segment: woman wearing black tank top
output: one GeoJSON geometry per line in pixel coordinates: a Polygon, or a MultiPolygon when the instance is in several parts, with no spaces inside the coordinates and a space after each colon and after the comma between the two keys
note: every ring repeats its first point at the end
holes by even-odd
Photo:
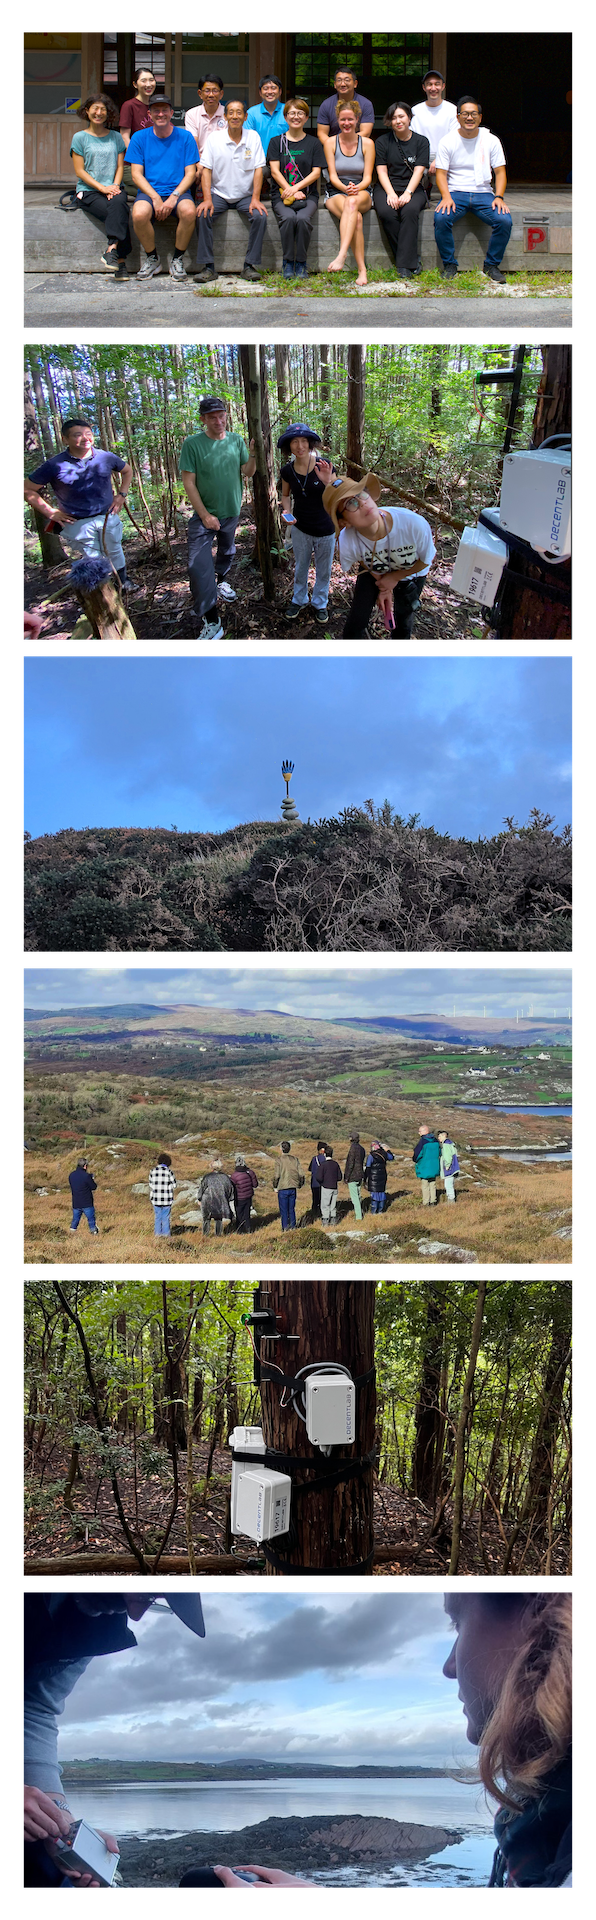
{"type": "Polygon", "coordinates": [[[337,110],[339,134],[324,141],[331,192],[326,201],[327,209],[339,219],[340,233],[339,251],[327,270],[337,272],[344,269],[348,252],[352,248],[358,269],[356,285],[367,285],[367,275],[364,256],[363,214],[371,208],[370,188],[375,162],[375,149],[373,140],[359,135],[360,107],[356,101],[337,110]],[[356,163],[350,168],[349,161],[356,163]]]}

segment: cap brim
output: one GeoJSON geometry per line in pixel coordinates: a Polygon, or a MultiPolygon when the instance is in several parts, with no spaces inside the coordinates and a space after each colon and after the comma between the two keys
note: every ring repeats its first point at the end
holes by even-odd
{"type": "Polygon", "coordinates": [[[172,1612],[196,1635],[201,1638],[205,1637],[205,1624],[200,1596],[183,1593],[173,1596],[169,1593],[163,1593],[159,1597],[165,1599],[172,1612]]]}

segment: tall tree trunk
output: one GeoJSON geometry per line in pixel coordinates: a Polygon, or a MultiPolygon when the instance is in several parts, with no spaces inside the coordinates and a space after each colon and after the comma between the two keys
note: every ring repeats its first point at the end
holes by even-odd
{"type": "MultiPolygon", "coordinates": [[[[541,580],[547,586],[550,576],[545,577],[525,554],[511,550],[507,566],[519,579],[508,579],[503,593],[500,610],[501,630],[505,638],[526,638],[567,639],[571,637],[571,605],[531,586],[533,581],[541,580]]],[[[552,434],[571,432],[571,346],[550,344],[542,348],[543,368],[534,414],[531,445],[538,448],[552,434]]],[[[571,559],[551,569],[553,586],[571,588],[571,559]]]]}
{"type": "Polygon", "coordinates": [[[361,344],[348,346],[347,372],[348,376],[347,430],[347,477],[358,480],[362,474],[362,454],[364,427],[365,367],[366,347],[361,344]]]}
{"type": "Polygon", "coordinates": [[[426,1323],[422,1340],[421,1367],[415,1413],[415,1438],[413,1458],[413,1492],[422,1500],[432,1507],[439,1491],[441,1474],[444,1428],[444,1418],[441,1406],[441,1385],[447,1300],[445,1283],[439,1283],[436,1287],[429,1284],[425,1287],[426,1323]]]}
{"type": "Polygon", "coordinates": [[[329,347],[327,343],[320,342],[319,347],[319,373],[321,397],[321,407],[322,435],[326,448],[330,448],[332,430],[329,358],[329,347]]]}
{"type": "Polygon", "coordinates": [[[285,421],[285,416],[289,411],[291,403],[289,363],[289,347],[285,344],[276,344],[274,348],[278,404],[285,421]]]}
{"type": "Polygon", "coordinates": [[[253,481],[256,534],[256,549],[265,600],[272,602],[275,596],[272,548],[279,548],[281,542],[270,446],[270,431],[264,361],[261,365],[261,351],[260,347],[241,344],[240,355],[248,421],[248,437],[254,441],[256,468],[253,481]]]}
{"type": "Polygon", "coordinates": [[[456,1435],[455,1456],[452,1540],[449,1574],[454,1576],[458,1572],[463,1514],[466,1443],[472,1409],[472,1397],[482,1331],[487,1288],[487,1281],[478,1284],[468,1362],[456,1435]]]}
{"type": "MultiPolygon", "coordinates": [[[[315,1462],[317,1468],[292,1472],[292,1530],[275,1545],[284,1569],[271,1565],[272,1573],[304,1567],[314,1571],[359,1570],[373,1552],[373,1463],[366,1464],[355,1476],[315,1491],[311,1484],[331,1471],[338,1458],[362,1459],[374,1448],[376,1396],[374,1380],[357,1391],[355,1445],[335,1448],[328,1458],[309,1442],[303,1420],[291,1408],[281,1409],[280,1384],[261,1380],[262,1426],[267,1446],[300,1460],[315,1462]]],[[[347,1365],[354,1379],[367,1373],[374,1366],[374,1282],[309,1282],[298,1285],[293,1281],[267,1280],[259,1291],[260,1304],[282,1315],[284,1331],[282,1339],[261,1342],[261,1362],[270,1361],[292,1377],[309,1362],[325,1361],[347,1365]],[[296,1340],[287,1339],[287,1333],[299,1336],[296,1340]]]]}
{"type": "MultiPolygon", "coordinates": [[[[47,418],[38,367],[30,355],[29,359],[30,379],[25,372],[24,381],[24,432],[25,464],[27,472],[39,464],[42,450],[46,457],[53,455],[54,448],[47,418]],[[33,399],[31,381],[35,395],[35,404],[33,399]],[[43,437],[40,445],[40,431],[43,437]]],[[[46,516],[35,508],[31,508],[41,548],[43,565],[48,569],[64,564],[66,557],[58,532],[49,528],[46,516]]]]}

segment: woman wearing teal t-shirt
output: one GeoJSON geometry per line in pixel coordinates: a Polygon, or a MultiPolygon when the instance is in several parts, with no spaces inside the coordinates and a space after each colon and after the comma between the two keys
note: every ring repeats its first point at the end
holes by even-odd
{"type": "Polygon", "coordinates": [[[128,203],[126,194],[122,189],[125,143],[118,129],[118,118],[114,103],[106,96],[100,94],[88,97],[79,110],[79,117],[87,123],[86,129],[75,134],[70,150],[77,179],[76,195],[83,210],[105,224],[107,242],[101,261],[106,269],[121,278],[127,277],[124,262],[132,247],[129,228],[128,203]]]}

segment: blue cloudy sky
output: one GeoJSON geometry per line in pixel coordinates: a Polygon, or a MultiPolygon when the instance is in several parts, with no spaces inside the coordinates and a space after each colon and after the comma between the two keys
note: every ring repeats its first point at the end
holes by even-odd
{"type": "Polygon", "coordinates": [[[350,1016],[423,1014],[453,1016],[454,1007],[457,1015],[515,1016],[517,1010],[547,1018],[566,1018],[571,1001],[571,967],[561,966],[538,968],[523,964],[514,967],[362,969],[346,966],[295,968],[286,965],[267,968],[229,967],[173,968],[169,967],[29,968],[25,970],[25,1003],[29,1008],[48,1010],[136,1003],[161,1007],[178,1004],[250,1010],[274,1010],[300,1016],[327,1019],[350,1016]]]}
{"type": "Polygon", "coordinates": [[[471,1763],[456,1686],[443,1678],[441,1668],[454,1638],[439,1593],[398,1592],[393,1582],[390,1588],[356,1597],[340,1592],[301,1595],[203,1592],[206,1639],[197,1641],[173,1615],[150,1613],[134,1627],[139,1649],[92,1661],[71,1695],[61,1724],[61,1759],[87,1756],[216,1760],[241,1757],[375,1765],[471,1763]]]}
{"type": "Polygon", "coordinates": [[[279,766],[286,755],[297,763],[292,790],[302,818],[327,816],[371,796],[378,804],[387,796],[401,814],[418,813],[424,823],[454,834],[493,834],[508,814],[524,821],[533,805],[554,814],[559,826],[569,820],[571,792],[570,662],[561,658],[275,658],[187,660],[165,656],[158,659],[29,659],[26,663],[26,829],[34,836],[66,827],[154,825],[190,830],[221,830],[240,821],[276,818],[284,791],[279,766]]]}

